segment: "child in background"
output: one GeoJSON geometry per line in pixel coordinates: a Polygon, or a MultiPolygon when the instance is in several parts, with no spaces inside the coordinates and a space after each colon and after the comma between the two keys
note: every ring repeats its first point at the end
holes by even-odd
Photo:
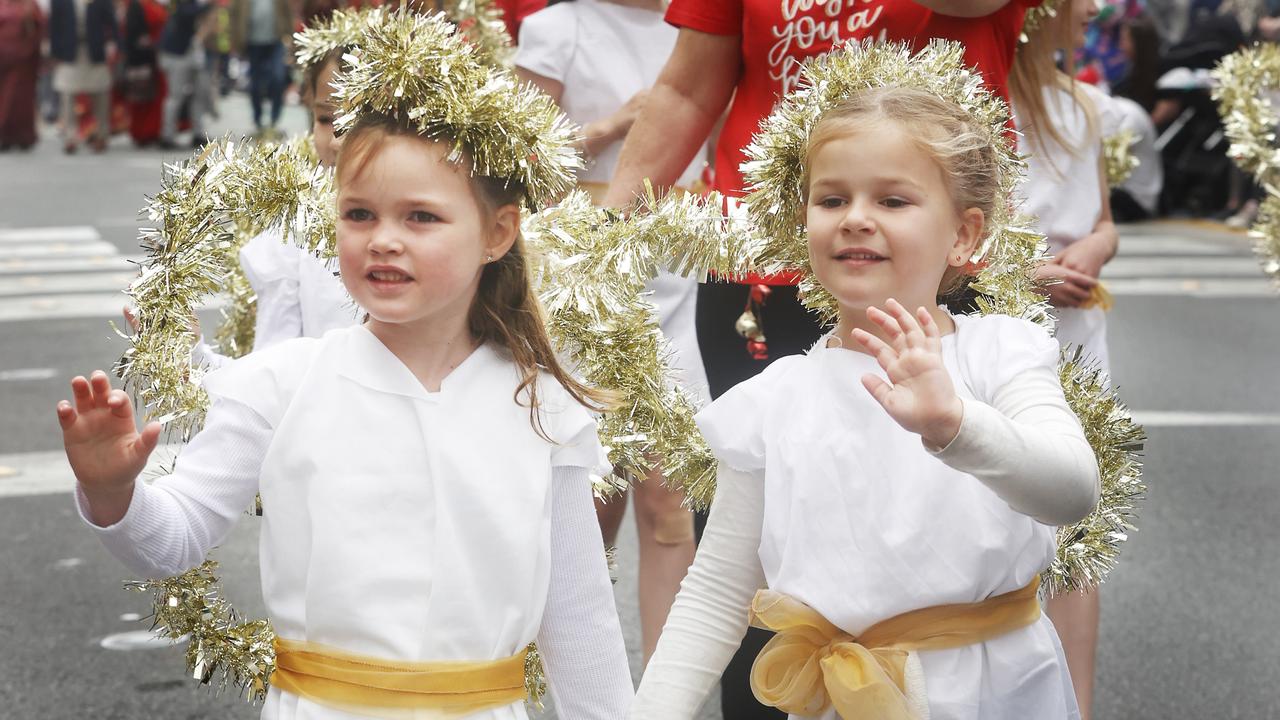
{"type": "MultiPolygon", "coordinates": [[[[1099,89],[1072,80],[1071,68],[1061,72],[1054,61],[1057,52],[1070,59],[1085,40],[1085,31],[1097,12],[1095,0],[1068,0],[1053,17],[1045,17],[1037,27],[1027,31],[1028,41],[1019,48],[1011,75],[1012,101],[1018,128],[1023,135],[1019,150],[1029,155],[1027,179],[1023,187],[1024,211],[1038,218],[1038,230],[1048,238],[1052,260],[1040,268],[1040,277],[1058,282],[1046,288],[1058,320],[1056,336],[1061,345],[1082,347],[1088,358],[1110,373],[1106,336],[1106,314],[1111,302],[1099,279],[1103,266],[1116,254],[1119,238],[1111,213],[1102,147],[1103,129],[1122,122],[1101,116],[1113,106],[1099,89]]],[[[1083,719],[1090,718],[1099,615],[1099,595],[1097,590],[1087,593],[1076,591],[1052,598],[1046,608],[1061,635],[1083,719]]]]}
{"type": "MultiPolygon", "coordinates": [[[[517,74],[547,92],[571,119],[583,126],[582,150],[590,166],[579,174],[579,183],[600,203],[614,170],[625,137],[675,43],[678,31],[663,21],[664,1],[575,0],[557,3],[524,19],[515,61],[517,74]]],[[[672,601],[694,555],[693,514],[681,505],[682,497],[667,488],[657,473],[631,488],[639,543],[639,603],[644,660],[651,656],[672,601]]],[[[648,287],[659,310],[661,330],[674,351],[673,364],[679,382],[699,407],[711,402],[695,328],[697,282],[663,271],[648,287]]],[[[598,513],[607,543],[613,546],[626,509],[626,497],[598,503],[598,513]]],[[[698,182],[703,166],[703,151],[685,171],[677,183],[685,192],[698,182]]]]}

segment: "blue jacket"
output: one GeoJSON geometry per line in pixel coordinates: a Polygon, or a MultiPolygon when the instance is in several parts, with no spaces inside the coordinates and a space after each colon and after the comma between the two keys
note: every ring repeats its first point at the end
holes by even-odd
{"type": "Polygon", "coordinates": [[[170,13],[163,28],[160,40],[160,48],[164,53],[174,55],[184,55],[189,51],[201,18],[210,7],[195,0],[178,0],[170,5],[170,13]]]}
{"type": "MultiPolygon", "coordinates": [[[[74,0],[51,0],[49,17],[50,49],[53,59],[64,62],[75,62],[77,58],[77,45],[78,33],[74,0]]],[[[86,11],[85,23],[87,48],[89,60],[94,63],[106,62],[106,44],[117,41],[118,31],[112,0],[89,0],[86,11]]]]}

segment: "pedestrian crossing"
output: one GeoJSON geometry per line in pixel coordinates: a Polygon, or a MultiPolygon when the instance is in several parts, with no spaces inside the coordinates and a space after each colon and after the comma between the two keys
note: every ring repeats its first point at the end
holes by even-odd
{"type": "Polygon", "coordinates": [[[122,292],[136,275],[139,256],[124,256],[112,243],[106,242],[94,227],[81,225],[0,229],[0,323],[49,318],[119,317],[126,299],[122,292]]]}

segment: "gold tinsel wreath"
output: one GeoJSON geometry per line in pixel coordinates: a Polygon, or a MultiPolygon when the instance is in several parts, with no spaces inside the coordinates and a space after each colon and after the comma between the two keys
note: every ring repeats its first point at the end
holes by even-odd
{"type": "Polygon", "coordinates": [[[559,110],[552,99],[530,84],[520,83],[512,73],[483,65],[479,54],[442,15],[413,15],[401,11],[394,22],[368,27],[354,50],[344,57],[349,67],[336,78],[334,98],[342,106],[336,124],[339,131],[347,130],[365,113],[390,115],[410,124],[426,137],[447,140],[453,145],[451,160],[469,158],[475,175],[508,179],[523,190],[528,206],[535,210],[566,194],[576,183],[576,171],[584,165],[573,143],[579,131],[559,110]]]}
{"type": "Polygon", "coordinates": [[[1026,10],[1020,40],[1023,44],[1029,41],[1028,34],[1035,31],[1047,19],[1056,17],[1062,0],[1044,0],[1038,5],[1026,10]]]}
{"type": "Polygon", "coordinates": [[[986,220],[984,240],[970,261],[978,270],[970,285],[983,312],[996,312],[1027,318],[1047,327],[1052,323],[1044,297],[1037,292],[1032,273],[1047,245],[1015,207],[1015,189],[1025,165],[1006,135],[1008,111],[1004,102],[984,87],[982,77],[965,64],[961,44],[934,40],[916,54],[902,43],[851,43],[823,57],[808,61],[802,70],[798,89],[780,102],[746,150],[748,159],[742,166],[750,191],[745,200],[750,218],[771,241],[758,263],[778,264],[805,274],[801,284],[805,304],[829,324],[839,312],[833,297],[813,279],[808,258],[802,194],[802,173],[810,132],[817,120],[844,98],[874,87],[908,87],[928,92],[961,106],[987,135],[988,142],[997,150],[999,197],[1006,198],[986,220]]]}
{"type": "Polygon", "coordinates": [[[1257,221],[1249,233],[1255,239],[1255,250],[1265,271],[1280,285],[1280,159],[1280,147],[1277,143],[1277,127],[1280,119],[1266,93],[1280,89],[1280,44],[1265,42],[1239,51],[1223,58],[1212,73],[1217,85],[1214,92],[1230,143],[1229,153],[1241,168],[1254,175],[1267,194],[1260,209],[1257,221]]]}
{"type": "MultiPolygon", "coordinates": [[[[902,45],[850,45],[821,59],[807,62],[799,90],[781,102],[750,145],[744,171],[751,184],[746,223],[713,225],[715,230],[759,239],[739,247],[757,252],[747,264],[767,272],[781,267],[802,270],[806,305],[828,322],[836,316],[834,298],[811,277],[804,227],[800,226],[802,169],[811,129],[824,112],[845,97],[870,88],[904,86],[925,90],[960,105],[989,133],[989,141],[999,149],[999,185],[1006,202],[988,219],[987,238],[971,263],[980,270],[971,283],[980,314],[1005,314],[1052,326],[1046,302],[1037,291],[1033,271],[1045,257],[1046,242],[1016,210],[1013,190],[1026,168],[1005,135],[1007,107],[982,87],[980,78],[963,65],[961,47],[935,41],[915,55],[902,45]]],[[[1102,582],[1115,563],[1144,492],[1137,457],[1145,437],[1100,373],[1077,355],[1059,365],[1064,391],[1098,460],[1102,492],[1097,509],[1082,522],[1058,530],[1058,553],[1043,577],[1051,592],[1091,588],[1102,582]]],[[[693,232],[689,226],[709,226],[708,221],[682,218],[682,225],[667,229],[672,232],[693,232]]]]}
{"type": "MultiPolygon", "coordinates": [[[[397,23],[397,10],[385,7],[337,10],[328,19],[310,26],[294,35],[295,54],[299,65],[305,68],[313,65],[334,50],[356,44],[360,36],[372,29],[384,29],[397,23]]],[[[448,0],[441,9],[475,51],[477,59],[483,64],[496,67],[510,67],[513,57],[512,40],[502,19],[502,11],[490,0],[448,0]]]]}
{"type": "Polygon", "coordinates": [[[1109,188],[1117,188],[1129,179],[1140,163],[1132,149],[1139,138],[1132,130],[1126,128],[1103,139],[1103,153],[1107,184],[1109,188]]]}

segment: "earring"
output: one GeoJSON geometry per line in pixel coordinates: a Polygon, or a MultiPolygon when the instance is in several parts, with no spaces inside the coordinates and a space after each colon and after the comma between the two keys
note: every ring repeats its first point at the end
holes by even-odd
{"type": "Polygon", "coordinates": [[[486,261],[485,259],[486,264],[491,262],[493,261],[493,257],[491,254],[486,256],[486,261]]]}

